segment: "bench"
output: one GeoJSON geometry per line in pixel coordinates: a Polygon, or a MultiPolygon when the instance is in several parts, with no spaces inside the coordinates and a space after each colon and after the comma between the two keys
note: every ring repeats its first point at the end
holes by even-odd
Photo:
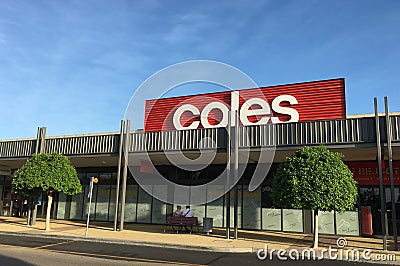
{"type": "Polygon", "coordinates": [[[199,226],[197,217],[187,217],[179,216],[181,217],[172,216],[168,216],[166,221],[166,225],[164,231],[165,232],[166,232],[167,226],[171,226],[173,230],[176,230],[177,234],[184,226],[186,229],[190,228],[190,234],[192,233],[193,229],[193,227],[197,227],[197,231],[199,232],[199,226]],[[175,229],[175,227],[178,227],[178,229],[175,229]]]}

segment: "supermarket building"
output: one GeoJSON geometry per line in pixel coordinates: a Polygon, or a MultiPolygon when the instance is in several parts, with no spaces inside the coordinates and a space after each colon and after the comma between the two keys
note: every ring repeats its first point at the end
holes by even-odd
{"type": "MultiPolygon", "coordinates": [[[[238,227],[245,229],[270,230],[307,233],[312,231],[311,221],[312,217],[310,210],[284,209],[276,208],[271,199],[271,190],[274,171],[279,163],[304,146],[326,145],[331,151],[343,152],[345,162],[352,171],[359,186],[359,198],[354,210],[342,213],[324,212],[320,214],[320,232],[328,234],[362,235],[360,206],[371,206],[374,236],[381,234],[376,122],[374,115],[346,115],[344,79],[326,80],[261,88],[267,104],[254,98],[261,90],[250,89],[242,90],[235,95],[231,92],[221,92],[202,95],[187,96],[146,101],[144,130],[126,130],[125,123],[121,123],[121,132],[58,136],[46,136],[46,128],[39,128],[36,138],[5,140],[0,141],[0,216],[16,215],[24,206],[24,200],[11,192],[12,173],[20,167],[35,153],[60,153],[68,156],[78,173],[84,192],[73,196],[67,196],[61,193],[55,195],[52,212],[53,219],[84,220],[87,214],[89,177],[99,177],[99,182],[94,188],[91,218],[97,221],[114,221],[116,204],[117,188],[117,177],[124,178],[123,147],[126,143],[132,163],[129,168],[147,175],[153,174],[144,163],[143,154],[147,154],[158,172],[179,184],[193,186],[209,182],[226,168],[228,148],[228,135],[225,129],[227,112],[235,108],[242,113],[238,141],[239,150],[247,150],[249,154],[245,169],[237,185],[239,192],[238,227]],[[211,164],[204,169],[193,172],[177,168],[168,159],[179,151],[189,158],[196,157],[200,149],[216,149],[217,154],[211,164]],[[271,168],[259,187],[251,193],[248,188],[252,174],[257,164],[264,163],[260,158],[260,149],[272,145],[276,148],[271,168]],[[269,123],[257,123],[263,119],[251,112],[257,108],[273,116],[264,119],[269,123]],[[212,139],[211,143],[199,146],[203,137],[212,139]],[[248,99],[250,104],[244,108],[248,99]]],[[[136,181],[133,174],[128,169],[124,213],[124,222],[163,224],[175,207],[171,204],[165,203],[149,195],[136,181]]],[[[399,198],[400,170],[400,114],[391,112],[389,121],[393,154],[393,168],[395,187],[394,201],[399,198]]],[[[214,217],[214,226],[223,228],[226,223],[227,204],[225,195],[211,202],[192,207],[196,217],[214,217]]],[[[383,174],[388,212],[391,201],[389,186],[388,150],[385,117],[381,116],[379,120],[383,174]]],[[[44,215],[46,199],[45,194],[40,198],[38,216],[44,215]]]]}

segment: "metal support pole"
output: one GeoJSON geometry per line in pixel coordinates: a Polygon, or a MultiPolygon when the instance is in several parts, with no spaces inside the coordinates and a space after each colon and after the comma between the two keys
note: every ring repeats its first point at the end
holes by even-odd
{"type": "Polygon", "coordinates": [[[93,181],[94,177],[90,177],[90,183],[89,196],[88,194],[89,198],[89,202],[88,209],[87,220],[85,234],[86,238],[88,236],[88,232],[90,216],[91,206],[93,190],[93,181]]]}
{"type": "MultiPolygon", "coordinates": [[[[238,182],[238,178],[239,158],[239,120],[238,113],[236,110],[234,113],[235,124],[234,131],[235,129],[234,138],[234,171],[233,176],[234,174],[234,180],[238,182]]],[[[234,239],[238,239],[238,188],[237,183],[234,188],[234,239]]]]}
{"type": "Polygon", "coordinates": [[[386,230],[387,218],[384,189],[383,185],[382,162],[382,157],[380,131],[380,125],[378,109],[378,103],[377,98],[374,98],[375,121],[376,133],[377,155],[378,170],[379,178],[379,187],[381,211],[381,226],[383,242],[383,250],[387,250],[387,237],[386,230]]]}
{"type": "MultiPolygon", "coordinates": [[[[228,117],[227,138],[227,172],[226,170],[227,176],[227,184],[228,188],[230,186],[231,168],[231,130],[232,126],[231,121],[231,111],[229,111],[228,113],[228,117]]],[[[230,240],[230,189],[226,194],[226,238],[230,240]]]]}
{"type": "Polygon", "coordinates": [[[123,175],[121,203],[121,209],[120,226],[119,230],[123,232],[124,226],[125,207],[126,195],[127,174],[128,161],[129,149],[130,125],[130,120],[127,120],[126,123],[125,135],[124,152],[124,162],[123,175]]]}
{"type": "Polygon", "coordinates": [[[117,229],[118,220],[119,204],[119,197],[120,185],[121,167],[122,159],[123,145],[124,133],[125,121],[123,120],[121,120],[121,127],[119,139],[119,156],[118,163],[116,187],[115,209],[114,222],[113,226],[113,230],[116,231],[117,229]]]}
{"type": "Polygon", "coordinates": [[[393,175],[392,154],[392,146],[391,142],[392,136],[391,126],[388,108],[388,98],[386,95],[384,99],[385,103],[385,107],[386,127],[387,134],[388,152],[389,167],[390,175],[390,189],[391,193],[392,211],[392,223],[393,229],[394,243],[394,247],[395,251],[398,251],[398,244],[397,227],[396,206],[395,200],[394,197],[394,180],[393,175]]]}

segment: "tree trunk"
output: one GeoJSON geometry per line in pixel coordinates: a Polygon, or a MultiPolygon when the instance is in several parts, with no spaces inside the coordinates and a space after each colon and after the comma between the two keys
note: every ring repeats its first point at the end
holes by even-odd
{"type": "Polygon", "coordinates": [[[48,191],[48,199],[47,206],[46,221],[45,230],[48,231],[50,230],[50,224],[51,208],[53,199],[51,190],[49,193],[48,191]]]}
{"type": "Polygon", "coordinates": [[[36,224],[37,212],[38,203],[38,199],[36,196],[33,200],[33,206],[32,215],[31,224],[32,226],[36,224]]]}
{"type": "Polygon", "coordinates": [[[314,233],[313,244],[313,248],[318,248],[318,210],[314,210],[314,233]]]}
{"type": "Polygon", "coordinates": [[[27,226],[30,226],[31,225],[31,221],[32,207],[32,199],[33,198],[29,197],[28,202],[28,206],[27,221],[27,226]]]}

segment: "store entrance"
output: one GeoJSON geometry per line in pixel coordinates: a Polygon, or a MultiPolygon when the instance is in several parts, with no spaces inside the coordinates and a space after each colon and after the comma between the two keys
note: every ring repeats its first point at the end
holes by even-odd
{"type": "Polygon", "coordinates": [[[12,193],[11,188],[7,187],[4,188],[2,195],[2,206],[1,215],[7,216],[11,216],[22,217],[27,210],[27,203],[22,196],[18,194],[12,193]]]}
{"type": "MultiPolygon", "coordinates": [[[[12,193],[12,188],[9,186],[4,186],[2,192],[0,192],[1,199],[0,204],[0,216],[26,217],[28,213],[28,200],[29,198],[19,194],[12,193]]],[[[44,196],[44,192],[38,196],[37,213],[36,217],[40,218],[44,218],[46,209],[45,209],[44,205],[47,202],[43,202],[44,196]]],[[[58,197],[57,193],[54,197],[54,202],[53,206],[57,205],[58,197]]],[[[53,211],[52,213],[53,217],[54,217],[53,211]]]]}
{"type": "MultiPolygon", "coordinates": [[[[372,214],[372,219],[373,235],[382,235],[381,216],[381,204],[380,200],[379,187],[372,186],[370,187],[360,187],[360,206],[370,206],[372,214]]],[[[389,235],[392,235],[392,202],[390,190],[390,187],[384,187],[385,195],[385,202],[388,220],[388,227],[389,235]]],[[[395,186],[394,197],[396,208],[397,231],[400,232],[400,207],[399,188],[395,186]]]]}

